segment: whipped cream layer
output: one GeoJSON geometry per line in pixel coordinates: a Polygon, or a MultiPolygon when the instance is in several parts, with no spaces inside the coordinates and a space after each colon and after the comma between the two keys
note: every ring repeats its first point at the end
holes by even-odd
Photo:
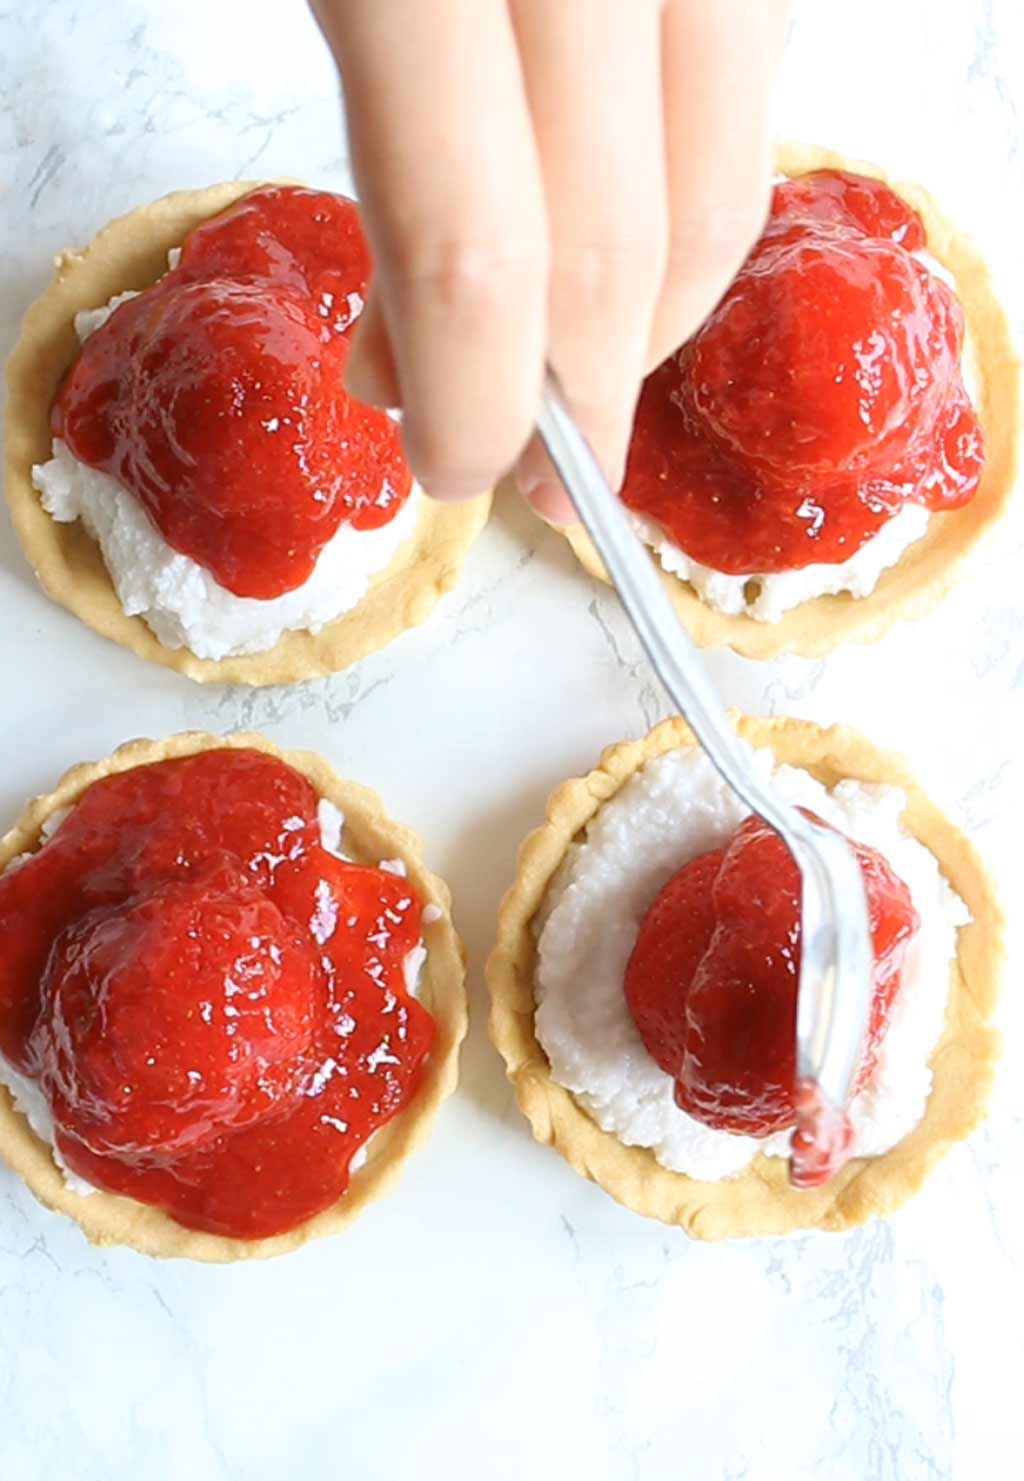
{"type": "Polygon", "coordinates": [[[776,623],[789,609],[820,596],[848,593],[856,597],[866,597],[875,589],[883,572],[897,563],[907,549],[925,534],[931,515],[923,506],[908,503],[843,563],[815,563],[799,569],[768,573],[728,574],[694,560],[675,544],[654,521],[632,513],[631,520],[640,538],[651,547],[663,568],[691,585],[706,604],[727,615],[745,615],[761,622],[776,623]]]}

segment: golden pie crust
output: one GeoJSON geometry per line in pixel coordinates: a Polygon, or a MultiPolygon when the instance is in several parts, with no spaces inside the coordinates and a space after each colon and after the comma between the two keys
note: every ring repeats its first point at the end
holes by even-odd
{"type": "Polygon", "coordinates": [[[696,743],[682,720],[666,720],[642,740],[609,747],[592,773],[566,782],[549,797],[546,824],[526,838],[520,850],[516,879],[501,906],[497,941],[486,970],[492,1002],[489,1032],[504,1060],[519,1103],[539,1141],[552,1145],[579,1171],[627,1207],[707,1240],[784,1234],[807,1229],[842,1230],[892,1211],[913,1195],[950,1146],[968,1135],[985,1113],[998,1051],[998,1036],[992,1024],[1004,951],[1004,922],[992,883],[975,849],[920,790],[902,759],[879,750],[848,728],[823,729],[802,720],[737,717],[736,730],[753,745],[770,747],[780,762],[801,767],[829,787],[844,778],[897,785],[908,794],[904,820],[911,833],[935,856],[946,879],[968,906],[972,922],[959,930],[944,1032],[932,1055],[933,1086],[924,1118],[910,1134],[882,1157],[852,1160],[827,1186],[800,1192],[788,1185],[786,1160],[759,1155],[739,1176],[708,1183],[661,1167],[650,1150],[626,1145],[597,1125],[566,1089],[556,1084],[534,1030],[535,919],[551,879],[591,818],[649,758],[696,743]]]}
{"type": "MultiPolygon", "coordinates": [[[[936,605],[959,577],[961,564],[973,553],[1003,515],[1013,492],[1016,477],[1020,423],[1020,366],[1008,320],[996,297],[986,265],[970,241],[947,221],[930,195],[919,185],[894,180],[877,166],[817,147],[789,144],[776,150],[777,172],[792,177],[820,169],[843,169],[885,180],[921,217],[927,233],[927,250],[952,272],[967,322],[969,352],[978,381],[977,407],[986,437],[986,460],[981,484],[973,501],[962,509],[932,516],[925,535],[904,552],[897,564],[883,572],[873,592],[863,598],[844,595],[818,597],[794,607],[772,624],[744,615],[724,615],[705,603],[687,582],[663,570],[653,553],[651,557],[680,617],[695,642],[702,647],[726,646],[750,659],[768,659],[786,651],[817,659],[844,641],[875,641],[897,620],[920,617],[936,605]]],[[[562,531],[588,573],[606,582],[608,577],[592,543],[580,524],[562,531]]]]}
{"type": "Polygon", "coordinates": [[[320,796],[333,802],[344,814],[343,846],[352,859],[374,865],[384,858],[405,860],[409,879],[423,902],[435,904],[442,918],[422,927],[428,954],[421,973],[420,999],[435,1018],[436,1038],[420,1088],[410,1105],[369,1140],[366,1163],[354,1173],[342,1200],[288,1233],[260,1240],[233,1239],[186,1228],[159,1209],[129,1198],[98,1191],[84,1197],[71,1192],[54,1162],[49,1145],[36,1136],[4,1087],[0,1084],[0,1155],[46,1207],[73,1217],[95,1245],[127,1245],[146,1255],[218,1262],[260,1259],[287,1253],[316,1238],[337,1233],[396,1183],[402,1165],[425,1140],[442,1101],[455,1089],[459,1047],[467,1029],[463,948],[451,922],[449,888],[424,866],[418,835],[387,817],[379,797],[369,789],[340,778],[326,760],[311,752],[282,750],[255,733],[222,738],[198,732],[178,734],[160,742],[142,739],[125,743],[104,761],[74,765],[52,791],[29,802],[13,828],[0,839],[0,872],[16,855],[37,849],[43,822],[58,809],[70,807],[98,779],[155,762],[221,748],[252,748],[277,757],[308,778],[320,796]]]}
{"type": "Polygon", "coordinates": [[[61,525],[47,514],[31,481],[31,468],[51,458],[50,408],[60,382],[81,348],[72,324],[77,311],[105,304],[115,293],[148,287],[166,271],[168,249],[180,244],[189,230],[259,187],[260,182],[232,182],[200,190],[174,193],[110,222],[84,250],[61,253],[51,284],[29,310],[7,367],[6,495],[20,542],[45,592],[95,630],[144,658],[201,681],[240,683],[258,686],[298,681],[339,671],[387,645],[403,631],[424,621],[441,596],[456,584],[465,555],[485,524],[490,510],[490,493],[464,504],[445,504],[421,497],[418,525],[356,606],[315,634],[305,631],[286,632],[273,647],[260,654],[212,660],[162,645],[140,617],[128,617],[122,608],[98,547],[79,521],[61,525]]]}

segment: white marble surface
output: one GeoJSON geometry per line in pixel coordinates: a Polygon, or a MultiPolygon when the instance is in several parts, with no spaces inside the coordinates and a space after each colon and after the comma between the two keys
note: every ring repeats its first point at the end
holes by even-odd
{"type": "MultiPolygon", "coordinates": [[[[284,1476],[512,1481],[526,1475],[618,1481],[665,1477],[911,1481],[1019,1475],[1024,1322],[1023,1022],[1013,977],[1007,1006],[1008,1056],[990,1126],[952,1156],[917,1201],[890,1222],[849,1234],[706,1248],[627,1214],[530,1140],[485,1035],[481,968],[518,837],[538,819],[547,790],[613,739],[640,733],[664,708],[613,600],[579,574],[562,543],[507,498],[473,556],[465,583],[428,626],[346,676],[285,691],[203,690],[107,645],[37,593],[5,520],[0,528],[0,813],[5,819],[70,763],[140,733],[256,726],[283,743],[319,747],[425,833],[433,865],[450,879],[471,957],[474,1018],[460,1091],[398,1191],[342,1239],[263,1266],[214,1270],[95,1250],[0,1170],[0,1476],[5,1481],[277,1481],[284,1476]]],[[[2,255],[0,352],[60,246],[85,239],[109,216],[169,189],[243,175],[295,174],[343,187],[348,174],[331,70],[298,0],[48,0],[0,4],[0,168],[2,255]]],[[[1024,28],[1017,0],[804,0],[794,25],[779,103],[780,131],[874,157],[933,184],[1001,262],[1012,294],[1021,233],[1024,28]]],[[[883,648],[759,666],[720,654],[710,660],[728,700],[752,708],[851,721],[912,753],[923,776],[963,819],[1005,877],[1011,910],[1021,898],[1012,852],[1022,820],[1024,619],[1018,530],[933,619],[893,635],[883,648]]]]}

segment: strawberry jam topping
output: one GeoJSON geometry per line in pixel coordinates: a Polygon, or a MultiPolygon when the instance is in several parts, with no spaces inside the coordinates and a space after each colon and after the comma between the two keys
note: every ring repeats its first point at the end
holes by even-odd
{"type": "Polygon", "coordinates": [[[307,780],[281,761],[252,750],[225,749],[135,768],[93,784],[45,848],[0,878],[0,1051],[22,1072],[38,1079],[53,1109],[58,1147],[68,1166],[99,1187],[160,1206],[186,1226],[252,1239],[291,1230],[343,1196],[353,1154],[415,1095],[433,1038],[433,1019],[406,989],[403,963],[419,942],[421,907],[406,879],[338,859],[321,845],[317,795],[307,780]]]}
{"type": "Polygon", "coordinates": [[[351,327],[365,299],[371,264],[355,204],[339,196],[293,187],[261,188],[187,235],[179,265],[143,293],[123,304],[86,340],[54,403],[51,428],[79,460],[114,477],[140,501],[169,544],[206,568],[222,586],[239,596],[272,599],[305,583],[323,546],[344,522],[364,531],[389,523],[409,496],[412,484],[394,419],[349,397],[341,385],[351,327]]]}
{"type": "MultiPolygon", "coordinates": [[[[629,1008],[649,1054],[676,1082],[675,1099],[682,1110],[715,1130],[763,1137],[793,1125],[796,1115],[796,1018],[800,957],[800,882],[798,869],[780,838],[758,817],[747,819],[727,845],[690,861],[666,885],[645,916],[627,969],[625,987],[629,1008]]],[[[899,986],[906,949],[920,922],[907,888],[877,851],[854,843],[865,883],[874,951],[874,1000],[856,1088],[860,1088],[872,1073],[899,986]]]]}
{"type": "Polygon", "coordinates": [[[840,172],[822,171],[778,184],[764,233],[717,307],[698,333],[648,377],[640,398],[622,498],[631,509],[654,520],[676,545],[697,561],[728,574],[767,573],[847,560],[909,501],[940,512],[967,504],[977,490],[983,462],[982,432],[960,376],[965,319],[955,294],[912,254],[926,245],[919,217],[881,181],[840,172]]]}

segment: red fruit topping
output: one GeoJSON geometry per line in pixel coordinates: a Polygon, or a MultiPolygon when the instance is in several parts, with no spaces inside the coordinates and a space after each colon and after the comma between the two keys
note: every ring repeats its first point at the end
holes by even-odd
{"type": "Polygon", "coordinates": [[[982,434],[960,376],[965,321],[959,303],[946,285],[910,254],[925,243],[920,220],[889,188],[876,180],[829,170],[777,185],[766,230],[716,309],[697,334],[650,376],[641,395],[622,498],[630,508],[653,519],[692,558],[728,574],[763,573],[845,561],[909,501],[940,511],[968,503],[978,486],[983,460],[982,434]]]}
{"type": "Polygon", "coordinates": [[[138,498],[170,544],[208,569],[220,584],[240,596],[272,599],[308,580],[320,550],[344,522],[362,530],[383,526],[394,517],[412,490],[397,425],[384,412],[351,399],[341,386],[351,327],[366,294],[370,263],[355,204],[340,197],[290,186],[258,190],[187,236],[179,266],[142,294],[121,306],[85,343],[55,402],[51,424],[78,459],[112,475],[138,498]]]}
{"type": "MultiPolygon", "coordinates": [[[[626,972],[625,990],[629,1007],[648,1052],[676,1081],[676,1101],[684,1111],[714,1129],[762,1137],[792,1125],[795,1117],[796,1013],[800,950],[800,882],[797,868],[780,837],[754,816],[741,826],[727,847],[699,857],[683,867],[662,890],[644,919],[626,972]]],[[[875,956],[873,1008],[857,1086],[870,1075],[898,988],[906,948],[919,923],[908,889],[875,850],[854,844],[865,880],[875,956]]]]}
{"type": "Polygon", "coordinates": [[[404,878],[339,860],[321,848],[316,795],[308,782],[288,765],[254,750],[221,750],[136,768],[93,784],[46,847],[0,881],[0,931],[9,945],[0,964],[0,1051],[21,1070],[39,1079],[54,1110],[58,1145],[69,1166],[100,1187],[159,1205],[185,1225],[247,1239],[291,1230],[343,1195],[353,1153],[414,1096],[435,1031],[429,1014],[406,990],[403,967],[420,934],[420,903],[404,878]]]}
{"type": "Polygon", "coordinates": [[[797,1080],[795,1095],[795,1126],[791,1140],[789,1166],[790,1183],[798,1189],[819,1186],[830,1180],[845,1164],[854,1153],[855,1132],[848,1115],[830,1103],[816,1082],[806,1079],[797,1080]]]}

